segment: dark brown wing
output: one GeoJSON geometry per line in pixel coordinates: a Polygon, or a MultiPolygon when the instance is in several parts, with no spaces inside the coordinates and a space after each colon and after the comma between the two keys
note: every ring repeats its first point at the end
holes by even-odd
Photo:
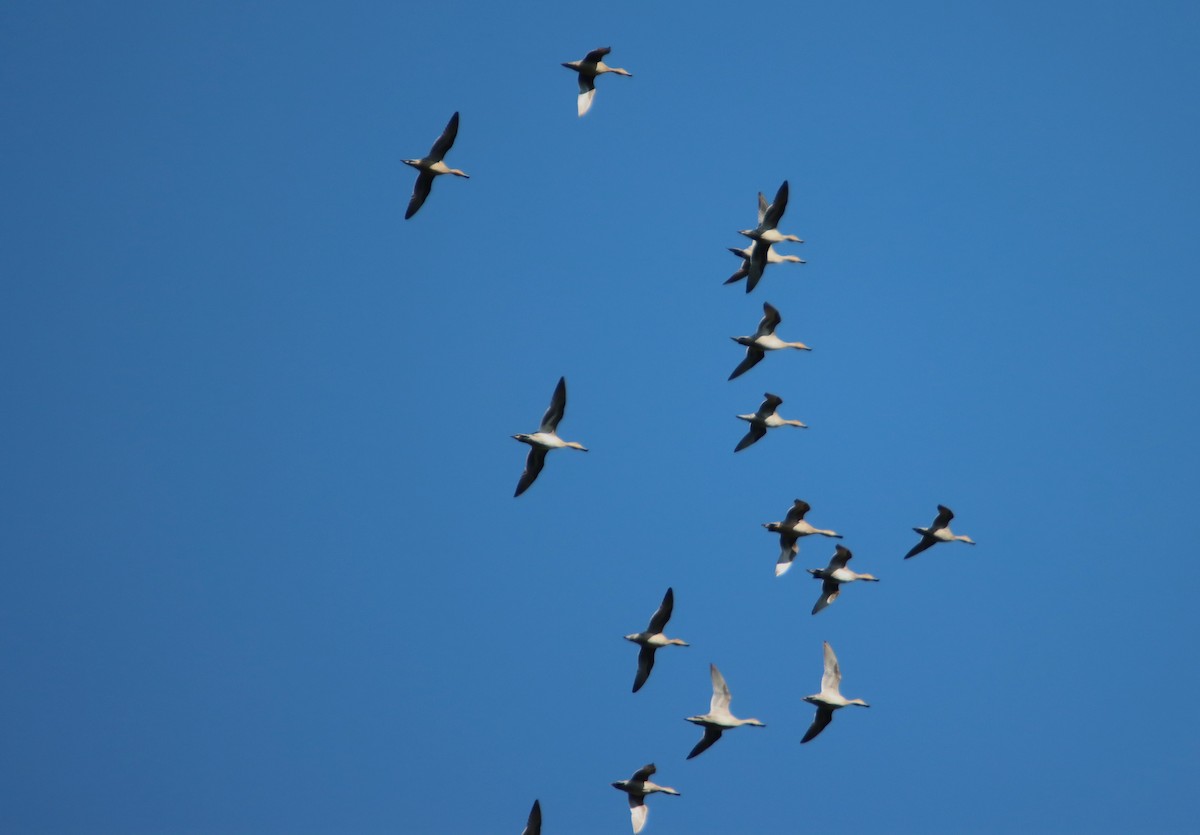
{"type": "Polygon", "coordinates": [[[459,125],[459,113],[456,111],[450,119],[440,137],[436,140],[431,149],[428,159],[435,161],[440,161],[453,145],[457,136],[459,125]]]}
{"type": "Polygon", "coordinates": [[[431,191],[431,186],[435,175],[427,171],[421,171],[418,175],[415,183],[413,192],[405,215],[405,220],[409,219],[416,214],[423,204],[431,191]]]}
{"type": "Polygon", "coordinates": [[[745,358],[734,370],[727,380],[732,380],[740,376],[760,362],[765,356],[765,352],[755,347],[748,347],[745,358]]]}
{"type": "Polygon", "coordinates": [[[611,52],[611,47],[601,47],[593,50],[586,54],[583,61],[587,63],[598,63],[607,55],[611,52]]]}
{"type": "Polygon", "coordinates": [[[540,431],[554,433],[565,412],[566,400],[566,392],[565,377],[560,377],[548,408],[541,421],[540,431]]]}
{"type": "Polygon", "coordinates": [[[513,497],[518,497],[529,488],[543,469],[546,455],[548,450],[542,447],[533,445],[528,455],[525,469],[521,476],[513,497]]]}
{"type": "Polygon", "coordinates": [[[632,692],[637,693],[648,679],[653,668],[655,657],[656,647],[643,645],[639,651],[638,662],[638,669],[633,686],[632,692]]]}
{"type": "Polygon", "coordinates": [[[954,517],[953,512],[948,508],[940,504],[937,506],[939,512],[930,528],[931,531],[941,529],[947,527],[954,517]]]}
{"type": "Polygon", "coordinates": [[[535,800],[528,818],[526,827],[523,831],[522,835],[541,835],[542,818],[539,800],[535,800]]]}
{"type": "Polygon", "coordinates": [[[833,713],[832,709],[822,706],[817,708],[816,715],[813,722],[802,739],[801,743],[807,743],[820,734],[823,729],[831,722],[833,713]]]}
{"type": "Polygon", "coordinates": [[[835,547],[835,553],[830,562],[829,568],[835,570],[840,568],[844,568],[852,557],[852,552],[843,546],[839,545],[835,547]]]}
{"type": "Polygon", "coordinates": [[[931,536],[923,535],[922,540],[907,553],[904,558],[907,559],[913,557],[937,543],[938,540],[931,536]]]}
{"type": "Polygon", "coordinates": [[[772,229],[776,228],[786,209],[788,200],[789,190],[788,180],[784,180],[776,195],[775,199],[765,213],[762,224],[763,229],[772,229]]]}
{"type": "Polygon", "coordinates": [[[739,442],[734,451],[739,452],[755,443],[763,437],[766,433],[766,427],[753,424],[747,433],[739,442]]]}
{"type": "Polygon", "coordinates": [[[644,782],[656,772],[656,767],[654,763],[649,763],[634,773],[630,780],[632,782],[644,782]]]}
{"type": "Polygon", "coordinates": [[[793,505],[788,511],[785,517],[785,525],[790,526],[794,526],[796,522],[802,521],[809,510],[811,510],[811,506],[805,501],[800,499],[795,499],[793,505]]]}
{"type": "Polygon", "coordinates": [[[702,738],[694,747],[688,755],[686,759],[691,759],[699,755],[713,745],[721,736],[723,732],[722,729],[706,725],[704,735],[702,738]]]}
{"type": "Polygon", "coordinates": [[[840,592],[840,584],[833,580],[825,579],[823,582],[821,596],[812,609],[813,616],[828,606],[836,599],[840,592]]]}
{"type": "Polygon", "coordinates": [[[673,588],[669,587],[665,594],[661,604],[650,620],[647,631],[651,633],[661,633],[668,622],[672,614],[674,601],[673,594],[673,588]]]}

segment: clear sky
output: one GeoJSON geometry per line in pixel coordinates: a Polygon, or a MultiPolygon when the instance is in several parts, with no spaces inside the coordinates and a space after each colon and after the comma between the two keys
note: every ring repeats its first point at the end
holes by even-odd
{"type": "Polygon", "coordinates": [[[683,797],[652,796],[647,833],[1185,832],[1200,819],[1195,510],[1200,491],[1197,230],[1200,225],[1200,9],[1193,3],[958,3],[598,4],[36,3],[0,5],[0,367],[5,395],[0,513],[0,830],[9,833],[519,833],[534,797],[542,800],[546,833],[628,833],[627,803],[610,785],[651,760],[683,797]],[[878,575],[811,617],[819,586],[802,570],[828,561],[832,540],[804,541],[794,571],[775,579],[776,538],[762,529],[798,497],[812,503],[811,522],[843,532],[857,570],[878,575]],[[807,241],[779,247],[809,263],[771,267],[753,295],[724,285],[762,192],[787,179],[792,197],[782,227],[807,241]],[[561,434],[592,450],[554,452],[533,488],[513,499],[527,449],[509,436],[534,431],[561,374],[570,392],[561,434]],[[684,759],[701,732],[683,718],[708,710],[710,661],[726,674],[736,713],[768,724],[733,731],[697,760],[684,759]],[[402,220],[416,174],[399,160],[424,155],[455,110],[462,128],[447,161],[472,179],[441,178],[416,218],[402,220]],[[663,650],[648,685],[631,695],[637,650],[620,636],[643,628],[669,585],[677,598],[669,632],[692,646],[663,650]],[[873,707],[843,711],[816,741],[800,746],[820,683],[822,639],[839,653],[845,694],[873,707]],[[782,311],[781,335],[815,350],[772,355],[737,381],[725,380],[744,353],[728,337],[753,332],[765,300],[782,311]],[[576,79],[559,65],[604,44],[634,78],[602,77],[591,113],[576,118],[576,79]],[[731,452],[766,390],[810,430],[780,429],[741,454],[731,452]],[[979,546],[948,545],[902,560],[941,502],[979,546]]]}

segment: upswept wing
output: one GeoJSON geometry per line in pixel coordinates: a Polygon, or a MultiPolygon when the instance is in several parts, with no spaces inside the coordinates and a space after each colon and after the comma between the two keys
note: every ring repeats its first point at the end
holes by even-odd
{"type": "Polygon", "coordinates": [[[811,510],[811,506],[805,501],[800,499],[795,499],[793,505],[788,511],[785,517],[785,525],[790,527],[803,520],[807,512],[811,510]]]}
{"type": "Polygon", "coordinates": [[[665,594],[661,604],[651,618],[648,626],[647,631],[651,633],[661,633],[672,615],[674,602],[673,592],[673,588],[669,587],[665,594]]]}
{"type": "Polygon", "coordinates": [[[565,412],[566,400],[566,390],[565,377],[560,377],[548,408],[541,420],[540,432],[554,433],[565,412]]]}
{"type": "Polygon", "coordinates": [[[845,568],[848,562],[852,557],[852,552],[843,546],[837,545],[835,549],[835,553],[830,562],[829,567],[832,570],[845,568]]]}
{"type": "Polygon", "coordinates": [[[821,688],[822,693],[840,693],[840,686],[841,676],[837,658],[828,642],[824,642],[824,671],[821,688]]]}
{"type": "Polygon", "coordinates": [[[450,150],[454,143],[458,132],[459,124],[459,114],[457,111],[452,115],[443,132],[435,142],[432,147],[428,157],[432,161],[441,161],[446,153],[450,150]]]}

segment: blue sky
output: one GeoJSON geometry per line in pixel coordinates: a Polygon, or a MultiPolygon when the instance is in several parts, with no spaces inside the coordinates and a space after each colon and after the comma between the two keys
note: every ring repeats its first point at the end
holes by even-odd
{"type": "Polygon", "coordinates": [[[547,834],[628,832],[626,801],[608,785],[652,760],[682,798],[653,796],[647,832],[1182,832],[1196,826],[1198,568],[1189,537],[1198,491],[1195,229],[1200,221],[1199,11],[1188,3],[774,4],[750,24],[739,6],[616,3],[518,8],[493,4],[84,4],[7,2],[0,11],[0,156],[4,463],[0,600],[1,830],[16,833],[519,833],[533,798],[541,798],[547,834]],[[761,529],[801,497],[815,524],[844,532],[856,569],[877,575],[813,618],[818,587],[801,569],[826,564],[833,542],[804,540],[793,572],[773,578],[777,539],[761,529]],[[773,266],[753,295],[723,285],[756,205],[786,177],[792,192],[784,224],[808,264],[773,266]],[[554,453],[526,496],[511,497],[527,451],[508,436],[534,430],[560,374],[570,387],[562,434],[592,451],[554,453]],[[423,155],[456,109],[463,123],[448,161],[472,179],[442,178],[417,217],[402,221],[415,174],[400,159],[423,155]],[[685,762],[700,730],[682,720],[708,708],[710,661],[726,674],[736,714],[764,720],[685,762]],[[869,700],[802,748],[826,639],[839,653],[846,695],[869,700]],[[643,628],[669,585],[677,597],[670,633],[692,644],[664,651],[646,688],[630,695],[638,651],[620,636],[643,628]],[[765,300],[782,311],[781,336],[810,344],[725,382],[744,352],[727,337],[753,332],[765,300]],[[634,78],[602,77],[591,113],[575,118],[575,78],[558,65],[604,44],[634,78]],[[766,390],[810,430],[779,430],[736,457],[731,451],[766,390]],[[947,545],[901,560],[940,502],[979,546],[947,545]]]}

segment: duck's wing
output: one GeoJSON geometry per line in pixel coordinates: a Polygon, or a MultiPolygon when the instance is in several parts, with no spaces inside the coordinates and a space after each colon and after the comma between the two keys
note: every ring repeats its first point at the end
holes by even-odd
{"type": "Polygon", "coordinates": [[[817,708],[816,714],[813,722],[805,734],[801,741],[802,744],[810,741],[818,735],[831,722],[833,714],[833,709],[822,706],[817,708]]]}
{"type": "Polygon", "coordinates": [[[798,538],[794,535],[780,533],[781,551],[775,569],[775,577],[781,576],[790,569],[795,558],[798,553],[798,538]]]}
{"type": "Polygon", "coordinates": [[[541,835],[542,816],[539,801],[535,799],[527,821],[527,825],[523,831],[522,835],[541,835]]]}
{"type": "Polygon", "coordinates": [[[459,124],[459,113],[456,111],[450,119],[441,135],[434,143],[429,154],[428,159],[435,161],[441,161],[446,153],[450,150],[454,143],[458,132],[459,124]]]}
{"type": "Polygon", "coordinates": [[[723,283],[727,285],[735,283],[747,277],[748,274],[747,269],[748,262],[743,260],[743,265],[727,279],[723,283]]]}
{"type": "Polygon", "coordinates": [[[632,690],[634,693],[638,692],[648,679],[653,668],[655,657],[656,647],[647,645],[643,645],[639,651],[638,662],[638,668],[632,690]]]}
{"type": "Polygon", "coordinates": [[[746,355],[742,362],[736,367],[727,380],[732,380],[740,376],[760,362],[765,356],[765,352],[757,347],[747,347],[746,355]]]}
{"type": "Polygon", "coordinates": [[[786,526],[793,527],[798,522],[803,520],[807,512],[811,510],[811,506],[805,501],[800,499],[795,499],[793,505],[788,511],[785,517],[784,523],[786,526]]]}
{"type": "Polygon", "coordinates": [[[629,799],[633,835],[638,835],[645,826],[648,814],[648,808],[645,804],[644,797],[640,795],[630,794],[629,799]]]}
{"type": "Polygon", "coordinates": [[[537,446],[531,446],[527,459],[525,469],[521,476],[513,497],[518,497],[532,485],[542,470],[548,449],[537,446]]]}
{"type": "Polygon", "coordinates": [[[770,204],[767,201],[763,193],[759,191],[758,196],[757,222],[761,226],[770,204]]]}
{"type": "Polygon", "coordinates": [[[908,559],[920,553],[938,542],[933,536],[923,535],[921,541],[910,549],[904,558],[908,559]]]}
{"type": "Polygon", "coordinates": [[[762,223],[760,225],[763,230],[768,230],[776,228],[786,209],[788,200],[789,190],[788,180],[784,180],[777,193],[775,199],[768,208],[764,215],[762,223]]]}
{"type": "Polygon", "coordinates": [[[746,290],[747,294],[754,289],[761,278],[769,260],[770,249],[768,243],[761,246],[757,246],[753,249],[747,270],[748,280],[746,290]]]}
{"type": "Polygon", "coordinates": [[[747,433],[739,442],[735,448],[735,453],[739,452],[755,443],[763,437],[766,433],[766,427],[759,425],[751,425],[750,429],[747,433]]]}
{"type": "Polygon", "coordinates": [[[781,316],[778,310],[768,302],[764,302],[763,307],[764,315],[759,324],[755,336],[756,338],[766,336],[774,333],[777,327],[781,322],[781,316]]]}
{"type": "Polygon", "coordinates": [[[830,570],[845,568],[848,562],[852,557],[852,552],[843,546],[837,545],[835,549],[835,553],[831,559],[829,566],[830,570]]]}
{"type": "Polygon", "coordinates": [[[821,595],[812,610],[813,616],[828,606],[837,598],[840,592],[840,584],[832,580],[826,579],[823,582],[821,595]]]}
{"type": "Polygon", "coordinates": [[[778,407],[784,401],[780,397],[774,394],[768,392],[764,394],[764,400],[757,411],[757,417],[764,420],[775,413],[778,407]]]}
{"type": "Polygon", "coordinates": [[[405,220],[409,219],[416,214],[423,204],[430,193],[433,179],[435,175],[431,172],[423,170],[418,174],[415,184],[413,192],[405,214],[405,220]]]}
{"type": "Polygon", "coordinates": [[[674,602],[673,592],[673,588],[669,587],[665,594],[660,606],[652,616],[648,626],[647,631],[651,633],[661,633],[672,615],[674,602]]]}
{"type": "Polygon", "coordinates": [[[824,642],[824,670],[821,689],[822,693],[840,693],[840,686],[841,676],[837,658],[828,642],[824,642]]]}
{"type": "Polygon", "coordinates": [[[691,759],[699,755],[713,745],[716,741],[720,739],[723,732],[721,728],[710,726],[705,726],[704,734],[701,740],[696,744],[688,755],[686,759],[691,759]]]}
{"type": "Polygon", "coordinates": [[[579,85],[580,91],[577,100],[577,114],[580,118],[587,113],[592,105],[595,94],[594,77],[585,75],[581,73],[579,76],[579,85]]]}
{"type": "Polygon", "coordinates": [[[942,505],[938,505],[938,515],[935,519],[929,530],[932,531],[947,527],[954,517],[953,512],[948,508],[942,505]]]}
{"type": "Polygon", "coordinates": [[[730,692],[723,676],[715,665],[710,663],[710,675],[712,683],[713,692],[710,702],[710,714],[728,713],[731,700],[730,692]]]}
{"type": "Polygon", "coordinates": [[[593,50],[586,54],[583,60],[586,63],[598,63],[607,55],[611,52],[611,47],[601,47],[593,50]]]}
{"type": "Polygon", "coordinates": [[[656,771],[656,765],[653,763],[649,763],[636,771],[629,780],[632,782],[644,782],[650,778],[656,771]]]}
{"type": "Polygon", "coordinates": [[[566,390],[565,377],[560,377],[547,410],[542,419],[539,431],[554,434],[558,424],[564,415],[566,403],[566,390]]]}

